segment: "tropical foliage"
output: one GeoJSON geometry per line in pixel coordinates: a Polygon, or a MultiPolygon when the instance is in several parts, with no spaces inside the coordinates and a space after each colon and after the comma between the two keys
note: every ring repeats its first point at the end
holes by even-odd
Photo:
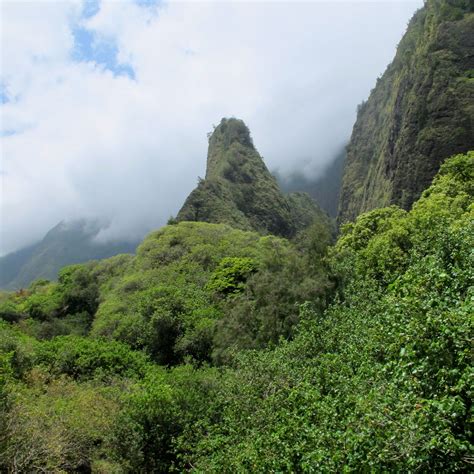
{"type": "Polygon", "coordinates": [[[316,223],[292,241],[234,229],[224,225],[188,222],[170,225],[150,235],[140,247],[136,257],[126,255],[64,268],[57,283],[38,281],[25,290],[0,295],[0,470],[8,472],[161,472],[194,470],[198,472],[347,472],[358,471],[457,472],[470,470],[473,458],[471,401],[473,388],[472,349],[474,295],[474,152],[448,159],[434,181],[410,211],[392,207],[370,211],[342,229],[337,243],[331,246],[331,229],[316,223]]]}

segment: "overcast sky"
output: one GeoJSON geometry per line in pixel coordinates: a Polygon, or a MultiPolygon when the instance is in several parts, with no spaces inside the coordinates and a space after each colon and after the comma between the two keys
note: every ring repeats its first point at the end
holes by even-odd
{"type": "Polygon", "coordinates": [[[128,1],[1,1],[1,33],[0,98],[1,126],[0,255],[35,241],[62,218],[105,217],[112,223],[102,237],[136,237],[165,223],[169,216],[175,214],[206,168],[207,134],[225,115],[244,119],[250,129],[256,146],[270,169],[285,173],[297,170],[316,175],[349,138],[355,117],[356,106],[367,97],[376,80],[391,60],[408,21],[423,1],[327,2],[158,2],[152,0],[128,1]]]}

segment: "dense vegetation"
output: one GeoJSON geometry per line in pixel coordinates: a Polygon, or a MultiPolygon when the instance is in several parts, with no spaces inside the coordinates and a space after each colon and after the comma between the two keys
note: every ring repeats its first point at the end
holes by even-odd
{"type": "MultiPolygon", "coordinates": [[[[248,129],[240,119],[224,119],[210,136],[206,177],[191,194],[176,218],[152,234],[131,254],[63,267],[56,283],[40,278],[22,290],[0,293],[0,472],[86,472],[109,473],[165,472],[471,472],[474,462],[472,403],[474,375],[472,352],[474,301],[474,152],[472,146],[473,7],[468,0],[428,0],[411,22],[393,61],[359,112],[348,153],[339,219],[358,218],[340,227],[337,241],[332,223],[305,193],[283,194],[253,145],[248,129]]],[[[59,257],[65,249],[54,238],[45,248],[59,257]]],[[[29,250],[8,260],[14,264],[29,258],[29,250]]]]}
{"type": "Polygon", "coordinates": [[[199,181],[197,188],[190,194],[177,216],[177,221],[196,221],[228,224],[235,228],[273,234],[290,238],[316,220],[328,225],[329,218],[310,197],[303,193],[295,193],[285,196],[281,191],[275,178],[268,170],[262,158],[255,148],[248,129],[243,121],[233,118],[228,119],[224,118],[209,137],[209,146],[205,179],[199,181]]]}
{"type": "Polygon", "coordinates": [[[361,212],[392,204],[408,209],[430,183],[442,163],[447,157],[473,149],[474,125],[474,54],[474,3],[470,0],[427,0],[424,7],[417,12],[409,23],[407,31],[399,44],[395,58],[378,80],[367,101],[360,105],[348,149],[339,206],[339,222],[351,221],[361,212]]]}
{"type": "Polygon", "coordinates": [[[299,235],[295,245],[281,238],[237,230],[225,225],[190,222],[183,222],[165,227],[149,235],[138,248],[136,257],[125,255],[64,268],[60,273],[58,284],[39,279],[26,290],[5,294],[0,305],[0,317],[19,326],[23,332],[40,339],[71,333],[120,340],[135,349],[145,350],[156,362],[166,365],[175,365],[190,357],[196,364],[222,358],[232,348],[258,348],[276,344],[280,336],[290,337],[299,318],[295,314],[295,304],[310,299],[315,306],[322,307],[331,284],[322,263],[314,262],[332,239],[328,228],[315,224],[299,235]]]}
{"type": "Polygon", "coordinates": [[[124,255],[63,269],[57,283],[38,281],[25,290],[1,295],[0,352],[0,470],[15,472],[162,472],[192,470],[199,472],[350,472],[355,471],[450,472],[469,471],[474,458],[472,439],[472,317],[474,310],[474,151],[446,161],[435,180],[409,212],[394,206],[368,212],[343,228],[336,244],[332,246],[330,229],[317,223],[291,241],[234,229],[222,224],[187,222],[170,225],[148,236],[135,256],[124,255]]]}

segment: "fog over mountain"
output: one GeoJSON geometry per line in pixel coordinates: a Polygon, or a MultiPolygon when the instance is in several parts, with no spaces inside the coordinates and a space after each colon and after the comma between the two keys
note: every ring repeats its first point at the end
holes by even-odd
{"type": "Polygon", "coordinates": [[[78,1],[60,2],[1,2],[1,31],[0,98],[1,124],[0,255],[15,250],[40,239],[47,230],[63,219],[88,218],[106,219],[111,223],[98,239],[134,239],[165,223],[169,216],[175,214],[206,168],[207,133],[225,117],[235,116],[244,120],[252,132],[255,145],[269,168],[283,176],[298,173],[316,177],[347,141],[356,115],[356,106],[367,97],[375,82],[392,58],[410,17],[423,1],[373,2],[186,2],[86,2],[78,1]]]}

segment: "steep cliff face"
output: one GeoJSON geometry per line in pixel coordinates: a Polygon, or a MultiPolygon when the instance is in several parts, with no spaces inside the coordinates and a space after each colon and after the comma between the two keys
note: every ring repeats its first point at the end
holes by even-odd
{"type": "Polygon", "coordinates": [[[353,220],[359,213],[394,203],[408,209],[429,184],[444,160],[454,154],[474,149],[474,2],[467,0],[427,0],[424,7],[417,12],[410,22],[406,33],[399,44],[395,58],[373,89],[368,100],[360,106],[348,150],[339,205],[339,222],[353,220]]]}
{"type": "Polygon", "coordinates": [[[298,193],[286,196],[281,192],[275,179],[268,170],[261,157],[254,146],[248,129],[243,121],[232,118],[222,120],[209,139],[209,144],[206,175],[205,179],[200,181],[196,189],[189,195],[177,216],[177,221],[198,221],[227,224],[237,228],[290,237],[316,219],[328,221],[327,217],[308,196],[298,193]]]}

